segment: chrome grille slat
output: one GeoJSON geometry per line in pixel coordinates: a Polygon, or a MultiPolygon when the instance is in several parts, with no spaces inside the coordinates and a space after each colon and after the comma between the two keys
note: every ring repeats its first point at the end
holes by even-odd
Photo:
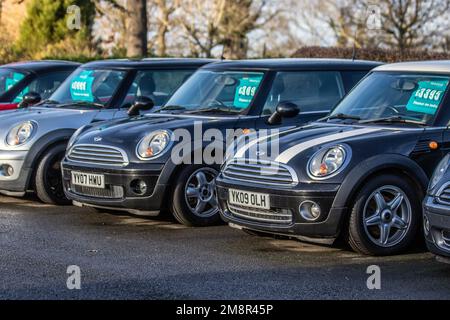
{"type": "Polygon", "coordinates": [[[241,206],[236,205],[232,205],[228,203],[228,208],[231,214],[237,217],[250,221],[257,222],[272,223],[276,224],[289,225],[292,223],[292,212],[286,209],[282,209],[283,214],[278,211],[252,208],[241,206]]]}
{"type": "Polygon", "coordinates": [[[99,145],[75,145],[69,152],[67,158],[72,161],[76,162],[85,163],[97,164],[111,166],[124,166],[128,164],[128,159],[126,153],[122,150],[118,148],[109,146],[99,145]]]}
{"type": "Polygon", "coordinates": [[[226,165],[223,171],[223,175],[227,178],[260,184],[265,185],[267,184],[281,186],[293,186],[299,182],[294,170],[286,165],[280,163],[267,161],[257,160],[236,159],[226,165]]]}

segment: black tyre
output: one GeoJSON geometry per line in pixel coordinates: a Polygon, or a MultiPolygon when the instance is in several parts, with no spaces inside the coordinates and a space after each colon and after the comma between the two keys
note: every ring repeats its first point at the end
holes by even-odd
{"type": "Polygon", "coordinates": [[[66,147],[64,144],[59,144],[46,151],[40,160],[37,167],[34,180],[35,182],[35,190],[38,197],[41,201],[47,204],[62,205],[68,205],[72,203],[66,198],[63,189],[61,167],[61,162],[64,156],[66,147]]]}
{"type": "Polygon", "coordinates": [[[219,172],[214,168],[202,165],[185,166],[179,174],[175,184],[172,196],[172,200],[170,206],[171,212],[177,221],[182,224],[188,226],[194,226],[198,227],[216,225],[222,222],[219,212],[217,201],[215,195],[215,179],[219,172]]]}
{"type": "Polygon", "coordinates": [[[374,178],[367,182],[357,194],[351,213],[348,228],[348,244],[357,252],[368,255],[391,255],[400,253],[407,249],[413,242],[418,234],[418,229],[422,213],[421,200],[421,195],[409,180],[395,175],[386,174],[374,178]]]}

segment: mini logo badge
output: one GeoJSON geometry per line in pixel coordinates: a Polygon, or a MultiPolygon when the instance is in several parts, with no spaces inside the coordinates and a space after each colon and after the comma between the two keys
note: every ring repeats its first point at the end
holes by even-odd
{"type": "Polygon", "coordinates": [[[98,142],[102,141],[102,137],[94,137],[94,141],[97,142],[98,142]]]}

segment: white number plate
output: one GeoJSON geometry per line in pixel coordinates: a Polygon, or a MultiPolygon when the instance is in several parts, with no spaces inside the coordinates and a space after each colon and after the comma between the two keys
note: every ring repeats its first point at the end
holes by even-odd
{"type": "Polygon", "coordinates": [[[71,172],[72,184],[74,185],[83,186],[101,189],[104,189],[105,187],[104,175],[92,174],[88,173],[76,172],[71,172]]]}
{"type": "Polygon", "coordinates": [[[270,197],[268,194],[264,194],[244,191],[232,189],[229,189],[229,203],[232,204],[244,206],[249,207],[264,209],[270,209],[270,197]]]}

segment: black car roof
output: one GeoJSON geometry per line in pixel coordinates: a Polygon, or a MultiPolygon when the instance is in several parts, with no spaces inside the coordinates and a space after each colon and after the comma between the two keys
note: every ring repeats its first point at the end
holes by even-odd
{"type": "Polygon", "coordinates": [[[80,66],[80,63],[60,60],[41,60],[37,61],[25,61],[6,64],[1,66],[0,68],[9,68],[25,72],[32,72],[36,73],[62,70],[60,71],[69,70],[73,70],[80,66]]]}
{"type": "Polygon", "coordinates": [[[200,67],[206,64],[217,61],[212,59],[205,59],[183,58],[150,58],[146,59],[115,59],[96,61],[90,62],[83,65],[83,67],[90,68],[128,68],[132,69],[136,68],[161,68],[170,67],[174,68],[181,67],[200,67]]]}
{"type": "Polygon", "coordinates": [[[370,70],[383,64],[379,62],[359,60],[333,59],[316,59],[288,58],[286,59],[268,59],[224,61],[211,64],[203,68],[220,70],[233,69],[256,69],[281,71],[286,70],[370,70]]]}

